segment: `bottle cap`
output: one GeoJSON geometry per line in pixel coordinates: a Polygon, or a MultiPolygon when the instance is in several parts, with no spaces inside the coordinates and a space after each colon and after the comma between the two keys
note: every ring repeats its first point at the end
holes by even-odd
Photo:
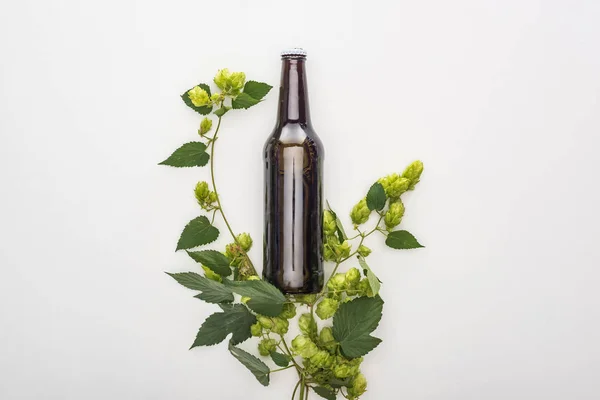
{"type": "Polygon", "coordinates": [[[306,52],[306,51],[301,48],[289,48],[281,52],[281,57],[284,58],[306,58],[307,53],[306,52]]]}

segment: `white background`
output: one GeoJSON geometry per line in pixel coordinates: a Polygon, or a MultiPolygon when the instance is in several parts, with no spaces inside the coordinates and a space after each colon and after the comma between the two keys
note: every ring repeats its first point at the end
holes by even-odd
{"type": "MultiPolygon", "coordinates": [[[[436,1],[148,1],[2,1],[0,11],[0,399],[288,399],[295,379],[291,370],[273,376],[271,388],[263,388],[226,350],[225,345],[187,351],[203,319],[217,309],[196,300],[162,272],[198,269],[196,263],[174,249],[181,228],[199,213],[191,192],[196,181],[208,178],[206,169],[177,170],[155,165],[181,144],[194,139],[200,117],[183,105],[178,95],[198,82],[210,80],[219,67],[245,71],[248,77],[279,86],[279,50],[303,45],[309,52],[308,70],[313,122],[326,147],[326,193],[329,200],[344,216],[378,176],[400,171],[412,160],[421,158],[427,166],[420,186],[406,197],[407,214],[402,225],[428,247],[419,251],[395,252],[372,240],[371,264],[384,283],[385,316],[376,334],[385,341],[364,362],[370,388],[364,399],[407,399],[411,400],[598,399],[600,360],[600,220],[598,187],[600,132],[600,3],[594,0],[436,1]]],[[[277,102],[275,89],[265,102],[247,112],[233,112],[226,117],[215,163],[225,206],[236,231],[249,231],[259,244],[262,236],[262,147],[273,126],[277,102]]],[[[255,261],[261,258],[260,245],[251,250],[255,261]]]]}

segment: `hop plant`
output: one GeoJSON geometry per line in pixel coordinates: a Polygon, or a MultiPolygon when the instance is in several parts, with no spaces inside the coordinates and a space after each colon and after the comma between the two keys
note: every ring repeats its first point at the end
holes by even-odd
{"type": "Polygon", "coordinates": [[[389,208],[384,217],[384,222],[389,231],[390,230],[400,224],[405,211],[404,205],[400,199],[390,204],[389,208]]]}
{"type": "Polygon", "coordinates": [[[368,221],[371,211],[367,205],[366,199],[362,199],[354,206],[352,210],[350,215],[353,223],[357,225],[360,225],[368,221]]]}
{"type": "Polygon", "coordinates": [[[241,72],[234,72],[232,73],[226,68],[218,71],[214,78],[214,82],[225,94],[230,95],[235,95],[239,94],[244,85],[246,78],[245,73],[241,72]]]}

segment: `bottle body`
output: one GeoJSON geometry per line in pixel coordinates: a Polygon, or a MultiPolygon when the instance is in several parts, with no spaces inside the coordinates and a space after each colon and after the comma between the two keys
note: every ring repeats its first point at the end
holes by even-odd
{"type": "Polygon", "coordinates": [[[323,287],[323,261],[322,257],[323,239],[322,227],[323,207],[323,171],[324,151],[322,143],[312,128],[308,115],[308,103],[303,60],[294,59],[290,60],[284,58],[278,120],[276,127],[264,146],[265,186],[265,199],[264,254],[263,277],[285,293],[318,293],[323,287]]]}

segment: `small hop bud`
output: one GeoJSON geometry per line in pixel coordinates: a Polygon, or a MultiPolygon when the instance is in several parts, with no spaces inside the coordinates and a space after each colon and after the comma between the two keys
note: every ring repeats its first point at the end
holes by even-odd
{"type": "Polygon", "coordinates": [[[360,245],[357,251],[359,252],[357,253],[363,257],[367,257],[372,252],[371,249],[363,245],[360,245]]]}
{"type": "Polygon", "coordinates": [[[246,278],[247,281],[257,281],[261,280],[259,276],[255,275],[251,275],[246,278]]]}
{"type": "Polygon", "coordinates": [[[317,305],[316,314],[323,320],[330,318],[334,315],[337,310],[339,306],[339,301],[333,298],[325,298],[317,305]]]}
{"type": "Polygon", "coordinates": [[[342,291],[346,289],[346,275],[343,273],[337,273],[331,277],[327,284],[327,288],[332,291],[342,291]]]}
{"type": "Polygon", "coordinates": [[[278,334],[283,335],[287,333],[289,328],[289,321],[286,319],[275,317],[274,319],[273,317],[274,326],[273,324],[272,332],[278,334]]]}
{"type": "Polygon", "coordinates": [[[208,197],[208,202],[211,204],[215,203],[217,200],[217,195],[214,191],[210,191],[208,197]]]}
{"type": "Polygon", "coordinates": [[[260,337],[262,334],[262,330],[263,328],[259,321],[255,323],[256,324],[251,325],[250,329],[252,336],[256,337],[260,337]]]}
{"type": "Polygon", "coordinates": [[[205,273],[205,277],[208,279],[219,282],[222,282],[222,278],[221,276],[217,274],[209,268],[205,266],[202,266],[202,270],[203,269],[205,273]]]}
{"type": "Polygon", "coordinates": [[[294,353],[304,358],[309,358],[315,355],[319,350],[315,343],[307,336],[303,335],[299,335],[292,340],[292,348],[294,353]]]}
{"type": "Polygon", "coordinates": [[[399,198],[397,201],[390,204],[389,208],[384,217],[384,222],[389,231],[396,226],[399,225],[405,212],[405,208],[403,204],[399,198]]]}
{"type": "Polygon", "coordinates": [[[198,86],[194,87],[187,92],[190,100],[194,106],[199,107],[205,106],[210,103],[210,99],[208,93],[203,89],[198,86]]]}
{"type": "Polygon", "coordinates": [[[328,351],[324,350],[319,350],[316,354],[310,357],[310,363],[315,366],[319,368],[324,368],[326,369],[331,367],[335,361],[335,357],[331,355],[328,351]]]}
{"type": "Polygon", "coordinates": [[[227,68],[225,68],[218,71],[214,78],[214,82],[220,89],[224,91],[228,91],[230,88],[230,78],[231,74],[227,68]]]}
{"type": "Polygon", "coordinates": [[[258,321],[264,329],[271,330],[274,325],[274,324],[271,318],[265,317],[267,316],[258,315],[257,318],[258,321]]]}
{"type": "Polygon", "coordinates": [[[310,313],[305,313],[300,316],[298,322],[301,333],[302,332],[304,335],[311,336],[317,333],[317,327],[316,322],[310,313]]]}
{"type": "Polygon", "coordinates": [[[412,163],[406,168],[402,174],[402,176],[410,181],[409,185],[408,190],[414,190],[416,184],[420,181],[420,177],[423,171],[424,167],[423,163],[418,160],[412,163]]]}
{"type": "Polygon", "coordinates": [[[337,343],[333,335],[332,330],[330,327],[326,327],[321,330],[319,337],[321,345],[332,353],[335,353],[337,347],[337,343]]]}
{"type": "Polygon", "coordinates": [[[369,218],[371,211],[367,205],[366,199],[362,199],[354,206],[350,214],[350,216],[354,224],[359,225],[365,223],[369,218]]]}
{"type": "Polygon", "coordinates": [[[334,235],[337,229],[336,220],[334,216],[329,210],[325,210],[324,212],[323,227],[324,233],[326,236],[330,235],[334,235]]]}
{"type": "Polygon", "coordinates": [[[358,373],[353,379],[351,384],[353,385],[348,389],[348,394],[354,398],[357,398],[363,394],[365,393],[367,386],[367,381],[365,377],[362,373],[358,373]]]}
{"type": "Polygon", "coordinates": [[[316,299],[316,295],[314,294],[305,294],[303,295],[297,295],[295,296],[295,300],[302,303],[307,305],[311,305],[315,303],[316,299]]]}
{"type": "Polygon", "coordinates": [[[353,267],[347,271],[345,275],[347,286],[349,289],[353,289],[357,287],[358,283],[360,282],[361,276],[360,271],[356,268],[353,267]]]}
{"type": "Polygon", "coordinates": [[[238,94],[244,86],[246,77],[244,72],[235,72],[230,74],[229,82],[231,89],[231,93],[234,94],[238,94]]]}
{"type": "Polygon", "coordinates": [[[395,199],[408,190],[410,185],[410,180],[404,177],[399,176],[398,174],[394,173],[378,180],[379,183],[381,183],[385,191],[387,197],[391,199],[395,199]]]}
{"type": "Polygon", "coordinates": [[[283,310],[281,314],[278,316],[281,318],[288,319],[288,320],[296,316],[296,308],[294,304],[292,303],[285,303],[283,306],[283,310]]]}
{"type": "Polygon", "coordinates": [[[260,354],[263,356],[267,356],[272,352],[276,350],[277,344],[276,340],[272,339],[263,339],[258,345],[258,349],[260,354]]]}
{"type": "Polygon", "coordinates": [[[202,135],[203,135],[210,131],[210,130],[212,126],[212,120],[206,117],[201,121],[200,125],[199,134],[202,135]]]}
{"type": "Polygon", "coordinates": [[[204,181],[197,183],[194,192],[197,201],[202,207],[206,202],[206,200],[210,192],[208,187],[208,183],[204,181]]]}
{"type": "Polygon", "coordinates": [[[247,304],[251,299],[251,298],[246,296],[242,296],[240,300],[242,302],[240,303],[247,304]]]}
{"type": "Polygon", "coordinates": [[[237,241],[241,247],[244,251],[249,251],[252,245],[253,241],[251,237],[248,233],[242,233],[237,236],[237,241]]]}
{"type": "Polygon", "coordinates": [[[345,258],[349,256],[351,251],[351,247],[350,243],[346,240],[338,246],[336,247],[335,252],[338,258],[338,259],[345,258]]]}
{"type": "Polygon", "coordinates": [[[323,255],[324,259],[328,261],[334,261],[337,259],[336,250],[337,248],[340,244],[337,236],[333,235],[326,237],[326,243],[324,244],[323,255]]]}

